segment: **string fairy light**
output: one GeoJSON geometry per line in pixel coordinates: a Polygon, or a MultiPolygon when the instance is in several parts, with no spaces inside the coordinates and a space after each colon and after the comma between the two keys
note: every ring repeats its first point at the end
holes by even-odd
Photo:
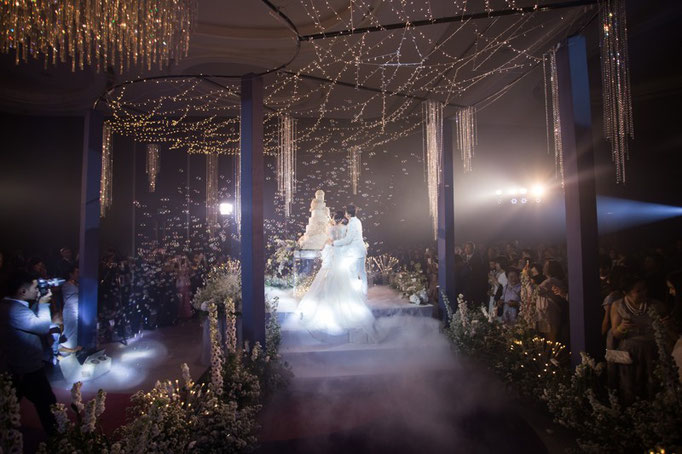
{"type": "Polygon", "coordinates": [[[463,163],[464,171],[468,172],[472,171],[472,160],[477,142],[476,111],[476,106],[468,106],[458,110],[456,114],[456,125],[458,150],[460,150],[463,163]]]}
{"type": "Polygon", "coordinates": [[[438,187],[440,182],[442,169],[441,151],[442,147],[443,109],[443,104],[437,101],[431,100],[423,101],[424,155],[424,160],[426,171],[427,188],[429,203],[429,210],[432,218],[434,238],[437,238],[438,222],[438,187]]]}
{"type": "Polygon", "coordinates": [[[160,170],[159,153],[159,144],[146,144],[146,172],[148,179],[148,188],[149,192],[155,192],[157,180],[158,175],[160,170]]]}
{"type": "Polygon", "coordinates": [[[112,203],[113,186],[113,166],[112,129],[108,120],[103,123],[102,140],[101,171],[100,190],[100,216],[105,217],[112,203]]]}
{"type": "Polygon", "coordinates": [[[117,67],[119,74],[139,64],[150,70],[153,65],[161,69],[172,61],[177,61],[188,54],[190,36],[196,16],[196,0],[13,0],[0,2],[0,52],[7,53],[14,51],[16,63],[33,58],[43,57],[46,66],[51,61],[55,65],[58,61],[65,63],[70,58],[72,71],[94,65],[96,72],[117,67]]]}
{"type": "Polygon", "coordinates": [[[601,46],[601,62],[603,93],[604,135],[611,145],[612,158],[616,167],[616,179],[618,183],[626,182],[625,162],[629,157],[628,140],[634,138],[634,132],[631,89],[628,49],[626,13],[626,2],[622,0],[601,0],[601,14],[602,32],[600,36],[601,46]]]}
{"type": "Polygon", "coordinates": [[[281,115],[279,118],[279,152],[277,158],[277,172],[278,190],[284,201],[284,214],[288,219],[290,212],[296,188],[296,122],[290,115],[281,115]]]}

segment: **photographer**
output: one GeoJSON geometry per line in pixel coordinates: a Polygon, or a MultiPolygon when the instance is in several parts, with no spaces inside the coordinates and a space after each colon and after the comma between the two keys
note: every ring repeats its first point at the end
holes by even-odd
{"type": "Polygon", "coordinates": [[[44,340],[48,334],[52,323],[49,303],[52,293],[48,290],[45,295],[40,296],[37,280],[30,274],[24,271],[16,271],[9,276],[7,284],[8,297],[0,301],[0,361],[3,370],[9,372],[12,378],[19,401],[24,396],[35,405],[39,417],[44,429],[48,434],[53,434],[55,427],[55,421],[50,409],[51,405],[57,403],[46,374],[44,359],[44,340]],[[35,311],[30,308],[29,301],[37,301],[35,311]]]}

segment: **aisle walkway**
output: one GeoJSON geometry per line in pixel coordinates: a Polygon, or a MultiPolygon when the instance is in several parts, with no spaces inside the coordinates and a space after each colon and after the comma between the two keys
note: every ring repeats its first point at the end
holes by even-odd
{"type": "Polygon", "coordinates": [[[374,296],[381,294],[382,307],[373,306],[379,329],[385,336],[379,344],[360,344],[326,345],[314,339],[297,325],[291,317],[284,316],[282,355],[291,364],[295,377],[290,387],[267,403],[263,411],[260,453],[290,452],[295,453],[414,453],[447,453],[460,452],[475,453],[506,452],[547,453],[539,437],[517,412],[499,381],[461,362],[453,352],[448,341],[439,331],[439,323],[428,316],[431,310],[410,305],[388,289],[374,289],[374,296]]]}

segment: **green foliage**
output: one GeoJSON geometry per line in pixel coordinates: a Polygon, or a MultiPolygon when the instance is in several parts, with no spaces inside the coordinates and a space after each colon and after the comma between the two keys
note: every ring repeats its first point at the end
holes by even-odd
{"type": "Polygon", "coordinates": [[[444,294],[450,322],[446,332],[457,348],[466,355],[476,358],[489,366],[506,382],[522,395],[543,401],[558,423],[574,431],[578,436],[577,441],[582,452],[607,453],[658,451],[682,452],[682,390],[675,365],[670,355],[665,327],[658,316],[652,312],[660,360],[657,367],[656,374],[660,390],[653,399],[637,401],[628,407],[622,404],[616,391],[606,385],[605,366],[581,352],[581,363],[572,373],[567,366],[564,346],[541,339],[525,322],[509,326],[492,321],[485,309],[472,310],[460,296],[455,312],[444,294]]]}

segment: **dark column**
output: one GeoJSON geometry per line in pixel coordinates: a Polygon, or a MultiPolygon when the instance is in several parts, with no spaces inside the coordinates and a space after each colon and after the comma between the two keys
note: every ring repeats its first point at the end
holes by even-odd
{"type": "Polygon", "coordinates": [[[245,339],[253,345],[257,340],[264,346],[265,338],[264,265],[263,200],[264,172],[263,141],[263,83],[260,77],[253,75],[245,75],[241,81],[241,253],[243,317],[242,324],[245,339]]]}
{"type": "Polygon", "coordinates": [[[457,297],[455,293],[455,271],[454,252],[455,248],[454,219],[454,181],[453,136],[452,119],[443,119],[443,136],[441,153],[442,167],[441,181],[438,190],[438,280],[440,292],[438,297],[439,315],[442,320],[446,317],[446,312],[442,294],[446,295],[452,307],[456,307],[457,297]]]}
{"type": "Polygon", "coordinates": [[[568,38],[567,43],[557,51],[557,64],[562,143],[564,158],[565,180],[566,235],[567,242],[570,327],[572,362],[576,366],[580,361],[580,352],[586,352],[593,356],[603,354],[603,349],[600,329],[602,316],[599,288],[598,255],[598,234],[593,147],[591,127],[590,99],[585,39],[581,34],[568,38]]]}
{"type": "Polygon", "coordinates": [[[100,191],[102,144],[103,114],[90,109],[85,115],[81,186],[81,201],[79,255],[79,295],[78,344],[86,348],[95,346],[97,337],[98,266],[99,262],[100,191]]]}

